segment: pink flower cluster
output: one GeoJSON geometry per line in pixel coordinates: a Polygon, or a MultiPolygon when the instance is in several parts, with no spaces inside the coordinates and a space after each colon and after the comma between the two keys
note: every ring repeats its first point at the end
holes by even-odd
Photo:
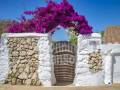
{"type": "Polygon", "coordinates": [[[74,27],[75,32],[82,34],[88,34],[92,33],[92,27],[89,26],[87,21],[86,20],[84,16],[80,15],[78,15],[78,13],[74,11],[73,7],[66,1],[68,0],[64,0],[59,4],[58,4],[52,1],[50,1],[46,7],[40,7],[36,9],[33,11],[25,11],[24,13],[28,15],[32,15],[32,18],[31,19],[27,19],[23,18],[20,22],[13,22],[8,29],[8,32],[15,33],[29,32],[46,33],[52,33],[56,30],[55,29],[58,25],[63,27],[65,28],[74,27]]]}

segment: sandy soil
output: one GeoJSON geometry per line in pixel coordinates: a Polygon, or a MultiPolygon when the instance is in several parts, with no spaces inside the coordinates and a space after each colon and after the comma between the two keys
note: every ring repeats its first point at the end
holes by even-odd
{"type": "Polygon", "coordinates": [[[82,87],[68,86],[55,86],[49,87],[35,86],[30,86],[16,85],[0,85],[0,90],[120,90],[120,84],[113,84],[115,85],[105,86],[101,86],[87,87],[82,87]]]}

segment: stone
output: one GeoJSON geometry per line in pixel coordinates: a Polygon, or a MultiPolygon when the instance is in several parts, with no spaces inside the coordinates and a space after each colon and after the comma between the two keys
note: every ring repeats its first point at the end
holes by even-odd
{"type": "Polygon", "coordinates": [[[14,68],[12,69],[13,73],[16,73],[16,68],[14,68]]]}
{"type": "Polygon", "coordinates": [[[31,73],[34,73],[36,69],[37,68],[31,67],[29,69],[31,73]]]}
{"type": "Polygon", "coordinates": [[[29,49],[29,45],[25,44],[27,45],[24,45],[25,50],[26,49],[29,49]]]}
{"type": "Polygon", "coordinates": [[[27,52],[26,54],[26,51],[21,51],[20,54],[20,56],[26,56],[27,52]]]}
{"type": "Polygon", "coordinates": [[[26,58],[24,56],[20,56],[19,59],[22,60],[26,58]]]}
{"type": "Polygon", "coordinates": [[[38,54],[34,54],[34,56],[37,60],[38,58],[38,54]]]}
{"type": "Polygon", "coordinates": [[[20,63],[23,64],[27,63],[27,60],[25,58],[23,61],[22,59],[20,63]]]}
{"type": "Polygon", "coordinates": [[[19,73],[21,73],[25,70],[23,68],[19,68],[18,72],[19,70],[19,73]]]}
{"type": "Polygon", "coordinates": [[[16,72],[15,75],[16,79],[19,75],[19,72],[16,72]]]}
{"type": "Polygon", "coordinates": [[[28,50],[27,53],[27,55],[31,55],[30,56],[34,54],[34,51],[32,50],[28,50]]]}
{"type": "Polygon", "coordinates": [[[12,78],[11,84],[14,85],[16,84],[16,78],[12,78]]]}
{"type": "Polygon", "coordinates": [[[32,50],[33,50],[34,47],[33,46],[29,46],[29,49],[32,50]]]}
{"type": "Polygon", "coordinates": [[[37,73],[35,71],[31,79],[36,79],[37,77],[37,73]]]}
{"type": "Polygon", "coordinates": [[[32,85],[36,85],[36,81],[37,82],[35,79],[32,79],[32,85]]]}
{"type": "Polygon", "coordinates": [[[23,70],[27,73],[29,73],[29,65],[26,65],[25,69],[23,70]]]}
{"type": "Polygon", "coordinates": [[[17,79],[17,84],[21,85],[22,84],[22,80],[21,79],[17,79]]]}
{"type": "Polygon", "coordinates": [[[19,56],[19,52],[15,51],[13,51],[12,54],[12,56],[16,56],[15,57],[19,56]]]}
{"type": "Polygon", "coordinates": [[[25,82],[26,85],[31,85],[31,79],[27,79],[25,82]]]}
{"type": "Polygon", "coordinates": [[[26,45],[26,41],[25,40],[21,40],[21,43],[22,45],[26,45]]]}
{"type": "Polygon", "coordinates": [[[31,38],[27,38],[26,42],[29,43],[31,42],[31,38]]]}
{"type": "Polygon", "coordinates": [[[36,58],[32,58],[31,61],[36,61],[36,58]]]}
{"type": "Polygon", "coordinates": [[[18,77],[20,79],[27,79],[27,73],[26,72],[22,72],[18,77]]]}
{"type": "Polygon", "coordinates": [[[38,80],[37,79],[36,85],[39,86],[41,85],[41,82],[38,80]]]}
{"type": "Polygon", "coordinates": [[[30,79],[33,75],[33,73],[31,73],[28,75],[28,79],[30,79]]]}

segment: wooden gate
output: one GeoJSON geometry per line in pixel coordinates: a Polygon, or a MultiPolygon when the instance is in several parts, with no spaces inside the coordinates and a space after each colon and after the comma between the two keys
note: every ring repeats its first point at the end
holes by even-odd
{"type": "Polygon", "coordinates": [[[54,72],[56,77],[57,83],[62,82],[73,82],[74,77],[75,73],[74,71],[75,69],[76,55],[76,47],[70,44],[69,42],[65,41],[58,41],[60,42],[55,42],[53,45],[53,53],[54,67],[54,72]]]}

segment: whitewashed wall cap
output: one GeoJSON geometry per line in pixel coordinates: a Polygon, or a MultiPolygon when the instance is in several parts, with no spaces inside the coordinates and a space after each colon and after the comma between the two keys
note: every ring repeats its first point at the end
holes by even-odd
{"type": "Polygon", "coordinates": [[[26,37],[33,36],[37,36],[40,37],[38,36],[47,37],[51,35],[48,33],[42,34],[44,33],[2,33],[7,35],[7,37],[26,37]]]}
{"type": "Polygon", "coordinates": [[[92,32],[91,37],[97,38],[101,38],[101,34],[99,33],[93,33],[92,32]]]}

